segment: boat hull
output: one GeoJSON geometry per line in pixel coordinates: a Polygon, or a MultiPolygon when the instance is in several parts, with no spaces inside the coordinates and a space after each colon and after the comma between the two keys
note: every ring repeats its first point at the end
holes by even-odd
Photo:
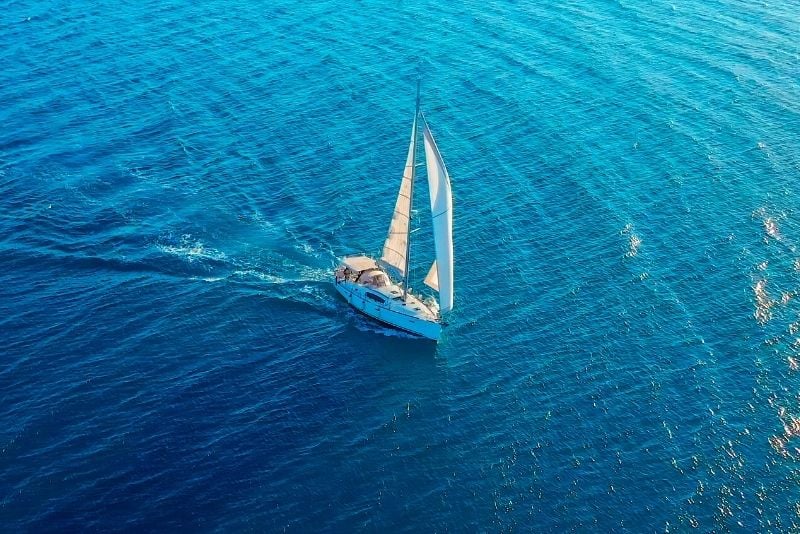
{"type": "Polygon", "coordinates": [[[353,308],[365,315],[387,326],[424,338],[437,341],[441,334],[442,327],[440,322],[414,316],[399,310],[392,309],[389,305],[383,304],[367,297],[367,293],[375,293],[358,284],[336,281],[335,285],[337,290],[353,308]]]}

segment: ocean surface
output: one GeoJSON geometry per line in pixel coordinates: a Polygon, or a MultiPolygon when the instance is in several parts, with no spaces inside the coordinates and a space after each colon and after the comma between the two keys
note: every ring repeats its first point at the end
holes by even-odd
{"type": "MultiPolygon", "coordinates": [[[[790,531],[800,526],[800,2],[630,0],[434,2],[422,0],[192,2],[0,0],[0,530],[7,532],[82,531],[256,532],[461,531],[790,531]],[[422,105],[453,179],[456,307],[438,345],[387,330],[350,310],[331,284],[336,259],[353,251],[380,252],[404,165],[418,76],[422,79],[422,105]]],[[[425,181],[417,188],[412,286],[421,288],[432,253],[425,181]]]]}

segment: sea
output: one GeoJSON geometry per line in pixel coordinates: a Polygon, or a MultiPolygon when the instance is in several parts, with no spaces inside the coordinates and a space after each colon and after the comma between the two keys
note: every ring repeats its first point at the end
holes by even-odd
{"type": "MultiPolygon", "coordinates": [[[[120,1],[0,0],[0,532],[783,532],[800,530],[800,3],[796,0],[615,0],[517,1],[343,0],[120,1]],[[421,81],[421,105],[450,172],[454,197],[455,307],[437,344],[385,328],[352,310],[334,289],[332,270],[346,253],[380,254],[400,183],[413,119],[417,79],[421,81]]],[[[415,189],[410,285],[421,293],[433,250],[424,169],[415,189]]]]}

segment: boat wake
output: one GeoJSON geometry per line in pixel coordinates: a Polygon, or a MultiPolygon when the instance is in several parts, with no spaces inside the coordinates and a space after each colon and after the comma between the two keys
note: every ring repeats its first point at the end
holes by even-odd
{"type": "Polygon", "coordinates": [[[277,254],[272,250],[266,255],[262,253],[237,255],[211,246],[188,232],[175,239],[163,238],[154,244],[160,256],[179,258],[183,263],[174,274],[179,276],[183,273],[189,280],[207,283],[230,283],[235,290],[258,294],[285,301],[294,301],[310,305],[317,309],[335,310],[335,293],[329,286],[331,268],[318,265],[326,259],[309,246],[305,247],[305,252],[298,255],[298,247],[292,246],[288,254],[277,254]]]}
{"type": "Polygon", "coordinates": [[[160,251],[166,254],[182,257],[190,263],[203,260],[210,260],[223,262],[227,260],[227,255],[223,252],[205,245],[202,241],[193,238],[191,234],[183,234],[180,239],[176,244],[169,244],[159,243],[155,245],[160,251]]]}

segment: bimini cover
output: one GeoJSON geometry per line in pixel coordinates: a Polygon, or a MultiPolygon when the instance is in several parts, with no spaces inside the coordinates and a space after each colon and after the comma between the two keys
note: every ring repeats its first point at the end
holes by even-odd
{"type": "Polygon", "coordinates": [[[364,256],[353,256],[344,258],[343,263],[344,265],[352,270],[359,272],[371,269],[379,269],[378,265],[374,259],[364,256]]]}

